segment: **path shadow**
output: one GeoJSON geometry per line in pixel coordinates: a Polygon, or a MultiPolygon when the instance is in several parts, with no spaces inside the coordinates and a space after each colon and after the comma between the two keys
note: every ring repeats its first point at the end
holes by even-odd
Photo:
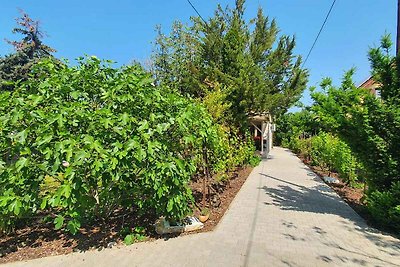
{"type": "MultiPolygon", "coordinates": [[[[321,214],[333,214],[339,216],[344,219],[340,221],[344,229],[350,233],[356,231],[360,233],[375,245],[377,249],[381,251],[384,256],[400,258],[400,241],[393,236],[381,232],[368,226],[364,220],[349,206],[329,187],[317,176],[313,179],[318,183],[312,187],[308,187],[280,178],[260,173],[263,176],[278,182],[278,185],[272,188],[266,186],[262,187],[265,193],[272,199],[264,204],[278,207],[282,210],[288,210],[321,214]]],[[[318,259],[328,263],[335,260],[339,260],[348,264],[366,266],[372,262],[379,262],[385,266],[399,266],[384,257],[378,257],[362,250],[362,248],[354,247],[354,250],[342,246],[334,241],[330,240],[328,241],[323,241],[322,244],[333,249],[337,249],[354,255],[354,257],[341,257],[339,258],[326,255],[319,255],[318,259]]],[[[284,236],[293,241],[305,241],[300,235],[293,234],[284,236]]],[[[319,226],[313,226],[312,231],[319,235],[325,235],[327,232],[319,226]]],[[[285,222],[285,226],[293,227],[291,222],[285,222]]]]}
{"type": "Polygon", "coordinates": [[[264,186],[263,189],[272,199],[272,203],[266,203],[264,204],[278,206],[284,210],[292,210],[317,213],[330,214],[335,214],[344,218],[354,220],[361,223],[363,220],[350,208],[343,209],[343,205],[344,201],[327,186],[317,177],[315,181],[320,182],[315,186],[311,188],[268,175],[264,174],[260,174],[266,177],[282,183],[275,188],[271,188],[264,186]]]}
{"type": "Polygon", "coordinates": [[[295,155],[290,149],[284,148],[283,149],[284,151],[290,153],[290,154],[295,155]]]}

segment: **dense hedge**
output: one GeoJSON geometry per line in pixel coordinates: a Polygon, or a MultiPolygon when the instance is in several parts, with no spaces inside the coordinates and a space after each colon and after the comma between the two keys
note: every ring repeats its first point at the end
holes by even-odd
{"type": "Polygon", "coordinates": [[[315,102],[313,109],[314,114],[319,118],[321,124],[334,133],[340,136],[348,145],[365,167],[365,175],[368,187],[367,198],[367,206],[376,221],[400,232],[400,198],[398,198],[398,185],[400,177],[400,109],[397,104],[392,104],[388,101],[378,99],[363,88],[357,88],[351,80],[351,73],[346,75],[341,88],[333,87],[329,82],[324,84],[326,93],[314,93],[313,98],[315,102]]]}
{"type": "Polygon", "coordinates": [[[400,182],[398,181],[393,183],[392,187],[388,190],[375,190],[370,192],[367,197],[367,203],[369,210],[375,219],[379,222],[396,230],[400,233],[400,182]]]}
{"type": "MultiPolygon", "coordinates": [[[[311,137],[306,130],[309,124],[307,120],[297,120],[295,124],[290,124],[284,128],[290,130],[280,135],[283,136],[281,145],[287,146],[297,154],[301,154],[309,160],[312,165],[319,166],[327,171],[337,172],[342,179],[352,186],[359,180],[366,181],[368,188],[365,203],[374,220],[379,223],[396,231],[400,230],[400,189],[398,162],[399,153],[398,144],[400,116],[396,115],[399,109],[387,108],[381,101],[376,99],[363,89],[356,89],[345,91],[340,89],[330,88],[328,97],[321,94],[317,95],[320,106],[313,106],[318,113],[313,113],[314,118],[322,120],[319,127],[326,126],[334,132],[341,135],[342,139],[333,134],[322,132],[311,137]],[[341,109],[333,109],[334,104],[341,109]],[[322,106],[328,103],[332,104],[328,106],[322,106]],[[335,99],[334,103],[329,99],[335,99]]],[[[299,115],[285,115],[281,120],[286,121],[291,120],[299,115]]]]}
{"type": "Polygon", "coordinates": [[[300,138],[297,136],[293,136],[287,146],[296,153],[301,154],[310,161],[312,165],[320,167],[327,172],[337,172],[342,179],[349,185],[354,185],[356,181],[363,177],[358,177],[358,173],[363,169],[362,166],[353,153],[347,144],[342,141],[337,137],[331,134],[323,132],[318,133],[320,134],[307,138],[300,138]]]}
{"type": "Polygon", "coordinates": [[[210,116],[201,105],[168,90],[153,85],[151,76],[138,66],[129,66],[116,69],[94,57],[79,60],[77,67],[71,67],[48,60],[41,62],[35,70],[35,78],[19,84],[14,92],[4,92],[0,95],[0,229],[6,230],[17,221],[38,213],[52,214],[56,228],[66,227],[71,233],[76,233],[81,224],[97,217],[106,217],[117,207],[136,207],[139,211],[152,213],[174,219],[179,219],[191,212],[192,193],[188,186],[189,179],[203,163],[203,151],[208,151],[210,163],[214,172],[222,172],[232,167],[251,161],[254,149],[252,144],[243,142],[240,138],[230,141],[229,134],[213,122],[210,116]],[[237,156],[233,155],[232,146],[242,149],[237,156]],[[232,153],[230,157],[225,158],[226,153],[232,153]]]}

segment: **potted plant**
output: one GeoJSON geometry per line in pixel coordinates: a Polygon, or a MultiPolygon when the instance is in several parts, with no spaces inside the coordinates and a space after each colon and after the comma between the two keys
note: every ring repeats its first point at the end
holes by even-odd
{"type": "Polygon", "coordinates": [[[204,208],[202,209],[201,209],[199,217],[199,219],[202,223],[206,222],[209,218],[210,213],[208,208],[204,208]]]}

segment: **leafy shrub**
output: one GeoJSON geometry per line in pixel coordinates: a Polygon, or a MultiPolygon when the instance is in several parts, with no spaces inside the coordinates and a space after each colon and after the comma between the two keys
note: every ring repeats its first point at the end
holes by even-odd
{"type": "Polygon", "coordinates": [[[353,185],[357,179],[357,172],[361,167],[360,163],[359,163],[354,155],[348,145],[339,139],[339,138],[327,133],[322,132],[317,135],[311,138],[311,154],[312,164],[316,165],[322,168],[326,171],[333,172],[337,172],[342,179],[348,184],[353,185]]]}
{"type": "Polygon", "coordinates": [[[248,162],[249,165],[253,167],[255,167],[261,162],[261,158],[259,156],[255,156],[254,153],[253,154],[250,158],[248,162]]]}
{"type": "Polygon", "coordinates": [[[222,126],[219,126],[219,131],[217,132],[218,138],[218,142],[214,142],[214,146],[209,150],[211,154],[212,164],[213,173],[215,173],[219,176],[224,176],[223,174],[228,171],[232,171],[236,167],[248,165],[255,166],[261,161],[260,157],[255,155],[255,145],[249,134],[244,139],[236,135],[233,130],[224,129],[222,126]]]}
{"type": "Polygon", "coordinates": [[[135,227],[132,232],[129,228],[123,228],[121,232],[120,230],[120,235],[123,235],[124,237],[124,242],[126,245],[130,245],[136,242],[137,241],[142,241],[146,239],[145,234],[145,229],[142,227],[135,227]]]}
{"type": "Polygon", "coordinates": [[[363,168],[352,152],[348,145],[335,136],[321,131],[319,134],[310,138],[300,138],[297,136],[290,137],[289,148],[297,154],[300,154],[304,157],[311,160],[312,165],[321,167],[324,171],[333,172],[337,172],[342,179],[347,183],[351,185],[354,185],[357,179],[357,173],[363,168]]]}
{"type": "Polygon", "coordinates": [[[305,138],[299,138],[297,135],[292,137],[291,136],[288,146],[294,153],[304,155],[307,159],[310,155],[310,140],[305,138]]]}
{"type": "MultiPolygon", "coordinates": [[[[162,88],[152,85],[152,78],[138,66],[129,66],[116,69],[94,57],[80,59],[76,67],[56,64],[50,60],[42,61],[35,70],[35,78],[23,83],[13,92],[0,93],[0,224],[4,229],[20,219],[45,210],[55,215],[54,220],[56,229],[65,227],[72,233],[76,233],[82,222],[98,217],[106,217],[117,207],[127,207],[134,206],[142,212],[151,212],[174,219],[182,218],[189,212],[192,195],[187,183],[200,163],[203,146],[213,149],[221,145],[220,135],[210,116],[201,105],[162,88]]],[[[237,163],[243,163],[241,158],[237,163]]]]}
{"type": "Polygon", "coordinates": [[[396,106],[388,105],[380,100],[363,88],[357,88],[351,80],[351,72],[346,75],[341,88],[336,88],[331,85],[330,81],[324,81],[324,86],[326,93],[314,93],[313,98],[315,102],[313,109],[321,124],[345,141],[366,169],[366,173],[369,187],[373,187],[380,191],[387,191],[391,186],[394,181],[398,181],[400,176],[400,170],[399,166],[400,158],[399,148],[400,140],[400,109],[396,106]]]}
{"type": "Polygon", "coordinates": [[[276,121],[276,131],[274,134],[274,144],[279,146],[288,147],[290,142],[294,139],[298,139],[299,136],[306,138],[319,132],[319,126],[313,117],[313,114],[308,109],[304,109],[300,111],[293,113],[287,113],[278,117],[276,121]]]}
{"type": "Polygon", "coordinates": [[[311,152],[312,164],[320,167],[326,171],[333,171],[334,167],[334,162],[335,152],[337,144],[337,140],[331,137],[333,136],[324,133],[320,133],[319,135],[312,137],[311,145],[312,147],[311,152]]]}
{"type": "Polygon", "coordinates": [[[354,154],[348,146],[347,144],[339,140],[337,146],[335,150],[333,162],[334,162],[334,169],[344,181],[352,186],[355,186],[357,180],[363,179],[357,175],[362,172],[363,168],[362,164],[358,161],[354,154]]]}
{"type": "Polygon", "coordinates": [[[372,215],[375,220],[379,223],[383,224],[396,230],[400,233],[400,182],[395,182],[392,186],[390,190],[386,191],[381,191],[375,190],[368,194],[367,201],[368,208],[372,215]]]}
{"type": "Polygon", "coordinates": [[[301,139],[296,136],[297,137],[290,138],[290,141],[288,142],[288,146],[294,153],[299,154],[302,150],[302,144],[301,139]]]}

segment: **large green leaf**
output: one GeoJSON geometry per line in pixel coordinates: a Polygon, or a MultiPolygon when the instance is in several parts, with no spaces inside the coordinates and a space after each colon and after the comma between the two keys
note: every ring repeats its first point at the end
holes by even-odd
{"type": "Polygon", "coordinates": [[[15,200],[10,203],[8,207],[9,211],[13,212],[14,214],[18,216],[20,213],[20,209],[21,211],[22,204],[20,200],[16,198],[15,200]]]}
{"type": "Polygon", "coordinates": [[[29,159],[25,157],[20,157],[22,158],[19,158],[15,165],[16,167],[16,169],[18,172],[22,170],[21,169],[27,166],[29,162],[29,159]]]}
{"type": "Polygon", "coordinates": [[[67,224],[67,228],[70,233],[74,235],[77,233],[81,225],[79,221],[75,219],[74,220],[70,220],[67,224]]]}
{"type": "Polygon", "coordinates": [[[135,238],[134,235],[130,234],[128,235],[126,235],[124,239],[124,243],[127,245],[130,245],[134,243],[135,242],[135,238]]]}
{"type": "Polygon", "coordinates": [[[54,220],[55,229],[57,230],[61,229],[62,225],[63,227],[64,221],[64,217],[60,215],[58,215],[54,220]]]}
{"type": "Polygon", "coordinates": [[[26,129],[16,134],[15,138],[17,141],[18,142],[22,144],[24,144],[28,133],[28,130],[26,129]]]}

